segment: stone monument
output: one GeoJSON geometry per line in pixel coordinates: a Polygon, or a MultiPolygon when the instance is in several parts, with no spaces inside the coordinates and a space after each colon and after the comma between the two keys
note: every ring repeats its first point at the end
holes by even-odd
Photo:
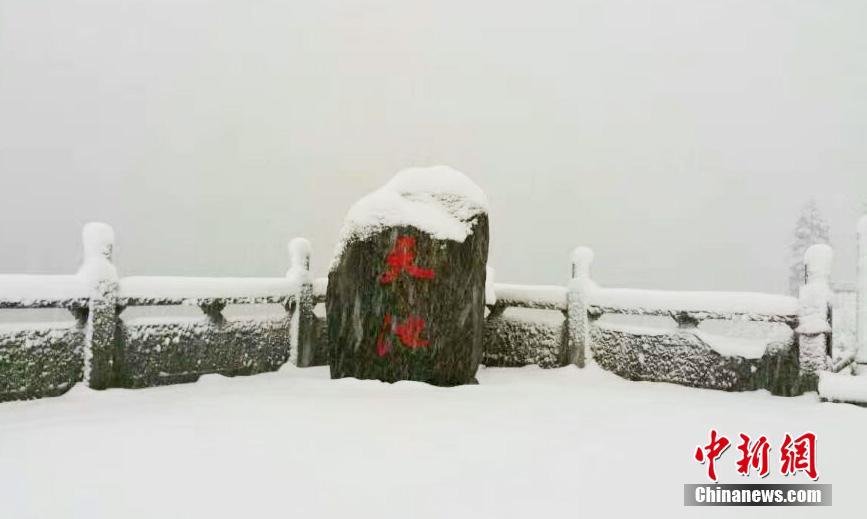
{"type": "Polygon", "coordinates": [[[446,386],[473,383],[481,356],[484,325],[486,268],[489,238],[487,201],[483,192],[463,174],[448,166],[405,169],[381,188],[358,201],[349,211],[329,273],[326,304],[332,378],[352,377],[388,381],[411,380],[446,386]]]}

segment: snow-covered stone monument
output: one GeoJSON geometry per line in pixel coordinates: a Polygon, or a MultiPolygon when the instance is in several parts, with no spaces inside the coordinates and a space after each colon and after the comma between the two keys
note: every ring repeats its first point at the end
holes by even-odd
{"type": "Polygon", "coordinates": [[[446,386],[473,383],[481,356],[484,324],[486,267],[489,241],[487,200],[481,189],[460,172],[444,166],[403,170],[381,188],[358,201],[349,211],[329,273],[326,301],[331,373],[332,378],[351,377],[389,381],[412,380],[446,386]]]}

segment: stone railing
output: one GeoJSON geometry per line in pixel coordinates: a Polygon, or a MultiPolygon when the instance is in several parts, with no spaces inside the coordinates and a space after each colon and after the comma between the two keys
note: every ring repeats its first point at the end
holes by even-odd
{"type": "Polygon", "coordinates": [[[845,294],[853,297],[855,301],[853,315],[849,316],[855,321],[854,347],[849,350],[847,355],[837,360],[831,370],[821,373],[818,386],[819,394],[823,400],[850,403],[867,406],[867,216],[862,216],[858,225],[858,250],[856,283],[850,287],[839,287],[838,296],[845,294]]]}
{"type": "MultiPolygon", "coordinates": [[[[0,324],[0,400],[58,395],[82,379],[92,388],[141,387],[191,381],[208,372],[235,375],[274,371],[288,361],[300,366],[328,364],[328,346],[324,307],[328,279],[309,276],[310,245],[300,238],[290,243],[290,268],[285,277],[261,278],[119,277],[112,263],[113,231],[105,224],[88,224],[83,231],[84,261],[77,275],[59,276],[0,275],[0,309],[66,309],[75,317],[71,322],[0,324]],[[255,306],[260,304],[281,305],[280,314],[226,319],[226,305],[255,306]],[[197,307],[202,314],[192,317],[171,316],[170,307],[197,307]],[[147,307],[158,316],[130,316],[131,309],[147,307]]],[[[813,246],[806,254],[806,280],[799,297],[746,293],[653,291],[599,287],[591,278],[592,250],[579,246],[572,255],[572,277],[565,286],[536,286],[495,283],[493,271],[489,269],[486,294],[487,314],[483,361],[488,366],[584,366],[589,360],[628,379],[660,381],[726,390],[768,389],[774,393],[788,395],[816,389],[818,372],[844,369],[853,359],[830,360],[832,292],[828,284],[831,252],[827,246],[813,246]],[[754,342],[720,337],[701,329],[702,323],[712,321],[745,321],[780,325],[788,331],[785,337],[754,342]],[[678,325],[673,329],[628,325],[605,316],[668,316],[678,325]]]]}
{"type": "Polygon", "coordinates": [[[768,389],[777,394],[791,395],[816,388],[817,372],[832,368],[830,353],[831,292],[829,286],[830,248],[816,245],[808,251],[806,258],[808,280],[798,298],[757,293],[687,292],[604,288],[595,285],[590,276],[593,252],[581,246],[573,252],[571,281],[565,286],[525,286],[493,284],[493,296],[489,296],[489,315],[484,357],[486,365],[510,366],[536,364],[546,367],[570,364],[581,366],[590,358],[603,368],[633,380],[665,381],[692,386],[728,390],[768,389]],[[742,321],[786,325],[790,330],[784,338],[749,340],[714,335],[699,328],[703,321],[742,321]],[[677,329],[631,325],[600,319],[607,315],[669,317],[677,324],[677,329]],[[517,313],[509,316],[509,309],[553,310],[543,318],[517,313]]]}
{"type": "Polygon", "coordinates": [[[493,270],[489,269],[489,279],[486,301],[489,311],[487,317],[482,362],[488,366],[510,367],[534,364],[544,367],[556,367],[575,363],[583,366],[583,359],[578,358],[575,343],[567,336],[568,305],[566,288],[561,286],[545,286],[502,284],[493,282],[493,270]]]}
{"type": "MultiPolygon", "coordinates": [[[[832,293],[829,287],[830,247],[819,245],[811,248],[806,255],[808,281],[798,297],[755,293],[642,290],[599,287],[590,277],[593,252],[585,247],[576,248],[572,258],[572,279],[564,286],[519,285],[495,283],[493,269],[488,269],[486,302],[488,310],[482,363],[488,366],[512,367],[535,364],[546,368],[573,364],[583,367],[589,358],[603,368],[633,380],[663,381],[692,386],[726,390],[768,389],[776,394],[791,395],[816,388],[817,372],[834,368],[830,355],[832,293]],[[736,321],[780,325],[785,331],[757,339],[728,337],[708,332],[699,327],[706,321],[736,321]],[[676,323],[676,328],[638,326],[606,321],[603,317],[610,315],[669,317],[676,323]]],[[[324,301],[328,279],[320,278],[314,282],[315,301],[324,301]]],[[[318,317],[319,337],[325,337],[324,318],[318,317]]],[[[320,352],[328,348],[322,343],[320,352]]],[[[320,356],[327,360],[327,351],[320,356]]]]}
{"type": "Polygon", "coordinates": [[[305,239],[295,239],[289,244],[290,267],[285,277],[256,278],[119,277],[112,263],[113,233],[109,225],[88,223],[83,232],[84,261],[77,275],[56,276],[0,275],[0,309],[68,309],[76,319],[65,323],[9,323],[0,325],[0,401],[60,394],[82,379],[92,388],[123,387],[143,387],[196,380],[201,374],[214,373],[237,375],[276,370],[287,361],[303,366],[314,362],[313,287],[309,271],[310,245],[305,239]],[[225,319],[223,312],[227,305],[257,305],[280,304],[284,311],[276,316],[225,319]],[[124,318],[123,312],[135,307],[163,307],[168,315],[170,306],[199,307],[200,317],[157,316],[124,318]]]}

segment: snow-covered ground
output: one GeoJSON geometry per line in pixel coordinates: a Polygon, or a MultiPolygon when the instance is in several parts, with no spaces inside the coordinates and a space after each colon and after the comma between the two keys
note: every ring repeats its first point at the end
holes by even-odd
{"type": "Polygon", "coordinates": [[[716,466],[722,482],[809,482],[801,473],[793,479],[779,476],[779,445],[784,433],[816,432],[819,482],[834,484],[832,508],[785,508],[786,517],[828,516],[851,517],[863,510],[867,456],[867,408],[819,402],[814,394],[796,398],[773,397],[764,392],[728,393],[661,384],[629,382],[591,366],[586,369],[481,369],[479,385],[446,389],[408,382],[389,385],[373,381],[329,380],[327,368],[284,368],[281,372],[233,379],[211,375],[194,384],[139,390],[91,391],[79,386],[61,398],[0,404],[0,518],[33,518],[349,517],[394,518],[527,517],[665,517],[774,516],[781,508],[683,508],[682,484],[706,482],[706,468],[692,460],[695,447],[707,443],[709,428],[716,428],[734,442],[716,466]],[[767,435],[772,445],[771,475],[765,481],[736,475],[737,434],[767,435]]]}

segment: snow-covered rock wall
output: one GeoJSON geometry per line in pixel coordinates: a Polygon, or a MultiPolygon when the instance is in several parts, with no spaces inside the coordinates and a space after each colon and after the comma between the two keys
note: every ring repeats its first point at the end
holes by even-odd
{"type": "Polygon", "coordinates": [[[59,395],[84,378],[86,330],[88,311],[89,295],[86,279],[77,275],[50,276],[34,275],[0,275],[0,312],[5,309],[24,310],[62,309],[69,310],[76,319],[71,322],[11,323],[0,325],[0,401],[59,395]]]}
{"type": "Polygon", "coordinates": [[[28,323],[0,325],[0,402],[5,401],[59,395],[65,392],[83,378],[83,367],[84,327],[77,322],[69,323],[28,323]]]}
{"type": "Polygon", "coordinates": [[[683,330],[643,329],[638,327],[600,325],[592,327],[592,355],[596,363],[605,369],[631,380],[657,381],[675,383],[688,386],[733,391],[768,389],[774,394],[787,395],[798,394],[798,364],[797,353],[792,339],[764,344],[762,340],[758,348],[732,351],[729,347],[734,339],[727,337],[712,338],[695,330],[683,330]]]}
{"type": "Polygon", "coordinates": [[[487,318],[482,363],[487,366],[514,367],[528,365],[536,365],[546,368],[558,367],[568,363],[564,357],[565,331],[565,316],[560,312],[555,312],[522,308],[506,308],[501,306],[493,309],[487,318]]]}
{"type": "Polygon", "coordinates": [[[684,385],[733,391],[765,388],[776,394],[790,395],[816,389],[816,373],[831,366],[827,346],[830,333],[830,292],[827,286],[830,250],[824,246],[811,249],[805,259],[811,279],[799,298],[780,295],[732,292],[698,292],[604,288],[594,284],[590,275],[593,252],[581,246],[572,255],[572,280],[564,287],[493,284],[483,360],[487,365],[512,366],[532,364],[548,367],[570,364],[583,365],[585,358],[628,379],[671,382],[684,385]],[[729,334],[709,333],[701,324],[723,322],[753,324],[766,330],[763,335],[747,339],[729,334]],[[673,329],[608,323],[602,316],[619,316],[639,319],[670,318],[677,327],[673,329]]]}
{"type": "Polygon", "coordinates": [[[313,281],[309,273],[310,246],[305,239],[295,239],[290,245],[290,268],[285,277],[246,278],[119,277],[111,260],[114,235],[109,225],[94,223],[86,225],[83,232],[84,262],[76,275],[62,276],[0,275],[0,309],[68,309],[76,319],[70,323],[16,323],[0,325],[0,401],[59,395],[81,380],[93,388],[122,387],[141,387],[196,380],[201,374],[243,375],[275,370],[288,361],[304,366],[316,363],[316,328],[313,281]],[[280,305],[285,309],[281,316],[226,318],[223,313],[227,305],[263,305],[280,305]],[[124,310],[137,307],[160,307],[167,315],[154,318],[124,318],[124,310]],[[171,317],[170,307],[199,307],[201,317],[171,317]]]}
{"type": "Polygon", "coordinates": [[[549,368],[570,364],[567,310],[568,306],[567,289],[561,286],[534,286],[494,283],[495,269],[488,268],[486,292],[486,303],[488,307],[482,356],[482,363],[487,366],[510,367],[533,365],[549,368]]]}
{"type": "Polygon", "coordinates": [[[818,373],[832,366],[830,345],[832,293],[828,284],[832,252],[826,244],[809,248],[805,256],[808,279],[798,298],[765,294],[713,292],[683,292],[601,288],[595,286],[587,292],[588,312],[594,322],[604,315],[616,314],[634,316],[668,316],[678,325],[675,330],[609,326],[600,322],[591,327],[590,350],[595,361],[604,368],[630,379],[673,382],[685,385],[728,390],[767,389],[776,394],[793,395],[816,389],[818,373]],[[774,335],[758,341],[745,341],[740,338],[712,335],[699,328],[709,320],[786,325],[794,331],[783,337],[774,335]]]}
{"type": "Polygon", "coordinates": [[[123,346],[117,350],[115,386],[136,388],[195,381],[203,374],[218,373],[229,376],[246,375],[276,370],[289,360],[293,340],[291,332],[291,317],[288,313],[284,319],[262,319],[254,318],[227,320],[217,324],[210,317],[192,318],[175,317],[122,319],[118,331],[118,343],[123,346]]]}

